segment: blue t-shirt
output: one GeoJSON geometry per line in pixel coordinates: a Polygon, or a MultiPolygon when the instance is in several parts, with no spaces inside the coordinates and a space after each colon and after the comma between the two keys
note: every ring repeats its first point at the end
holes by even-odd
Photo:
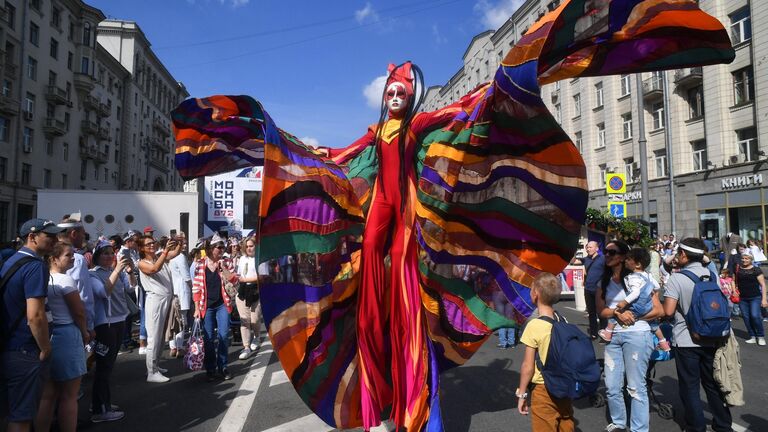
{"type": "Polygon", "coordinates": [[[23,317],[18,326],[10,336],[6,346],[6,350],[25,350],[34,351],[39,349],[31,333],[26,317],[26,300],[32,298],[47,298],[49,275],[48,268],[36,253],[29,248],[23,247],[6,261],[0,271],[0,279],[21,257],[30,256],[39,259],[22,265],[11,278],[6,285],[3,298],[2,323],[7,334],[15,321],[21,316],[23,317]]]}

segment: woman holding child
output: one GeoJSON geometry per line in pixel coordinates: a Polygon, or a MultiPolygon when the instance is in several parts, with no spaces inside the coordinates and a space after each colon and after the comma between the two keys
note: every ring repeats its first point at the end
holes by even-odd
{"type": "MultiPolygon", "coordinates": [[[[614,318],[618,324],[613,330],[610,340],[605,349],[605,380],[607,389],[608,405],[612,422],[606,427],[605,431],[626,430],[628,425],[631,432],[645,432],[649,430],[649,403],[645,379],[649,361],[654,347],[649,321],[659,317],[664,313],[657,296],[651,289],[650,299],[642,299],[643,302],[650,301],[650,313],[637,317],[630,307],[620,308],[619,304],[624,301],[628,294],[625,289],[625,277],[634,272],[626,264],[630,249],[625,242],[614,240],[607,244],[604,252],[606,257],[606,271],[597,294],[597,308],[602,318],[614,318]],[[631,421],[627,423],[627,411],[623,394],[625,379],[627,384],[627,391],[631,398],[631,421]]],[[[635,268],[634,259],[631,263],[635,268]]]]}

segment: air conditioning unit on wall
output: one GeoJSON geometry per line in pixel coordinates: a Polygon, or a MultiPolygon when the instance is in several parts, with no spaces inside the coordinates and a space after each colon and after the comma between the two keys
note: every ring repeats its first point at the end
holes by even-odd
{"type": "Polygon", "coordinates": [[[735,165],[743,163],[747,162],[746,161],[746,155],[742,154],[736,154],[738,155],[733,155],[729,157],[728,162],[731,165],[735,165]]]}

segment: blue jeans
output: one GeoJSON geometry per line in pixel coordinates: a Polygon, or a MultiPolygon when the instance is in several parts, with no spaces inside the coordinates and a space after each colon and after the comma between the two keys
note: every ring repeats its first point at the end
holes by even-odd
{"type": "Polygon", "coordinates": [[[515,328],[501,328],[498,330],[499,340],[499,345],[511,346],[516,345],[515,328]]]}
{"type": "Polygon", "coordinates": [[[206,371],[210,373],[215,371],[217,367],[221,371],[227,368],[228,354],[228,334],[230,323],[230,316],[226,306],[223,304],[217,307],[207,309],[204,319],[204,344],[205,358],[204,360],[206,371]],[[215,350],[214,343],[215,329],[218,329],[218,350],[215,350]]]}
{"type": "Polygon", "coordinates": [[[625,428],[627,427],[627,413],[623,391],[626,376],[627,390],[631,398],[631,410],[632,416],[629,430],[633,432],[649,432],[649,402],[645,378],[649,361],[653,348],[652,334],[648,331],[638,331],[636,332],[622,332],[614,333],[610,342],[605,348],[605,379],[609,411],[613,424],[625,428]]]}
{"type": "Polygon", "coordinates": [[[145,314],[146,294],[141,286],[140,286],[138,290],[140,310],[139,340],[147,341],[147,333],[145,321],[145,314]]]}
{"type": "Polygon", "coordinates": [[[765,335],[762,318],[761,303],[762,298],[758,296],[759,297],[741,298],[740,304],[740,308],[748,333],[750,337],[764,337],[765,335]]]}

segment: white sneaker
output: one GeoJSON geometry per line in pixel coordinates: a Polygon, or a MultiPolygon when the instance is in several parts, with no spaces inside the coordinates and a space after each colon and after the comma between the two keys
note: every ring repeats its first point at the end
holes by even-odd
{"type": "Polygon", "coordinates": [[[246,348],[242,350],[238,357],[241,360],[245,360],[249,358],[253,353],[251,349],[247,348],[246,348]]]}
{"type": "Polygon", "coordinates": [[[758,337],[757,340],[757,344],[760,346],[764,346],[766,345],[766,341],[764,337],[758,337]]]}
{"type": "Polygon", "coordinates": [[[91,416],[91,422],[95,423],[116,421],[121,419],[125,417],[125,413],[122,411],[107,411],[100,414],[95,414],[91,416]]]}
{"type": "Polygon", "coordinates": [[[140,347],[138,352],[140,356],[141,355],[146,355],[146,347],[140,347]]]}
{"type": "Polygon", "coordinates": [[[164,383],[170,381],[170,379],[159,372],[153,374],[149,374],[146,381],[149,383],[164,383]]]}
{"type": "Polygon", "coordinates": [[[257,342],[252,342],[250,345],[250,350],[254,352],[258,351],[260,348],[260,344],[256,343],[257,342]]]}
{"type": "Polygon", "coordinates": [[[755,337],[751,337],[745,341],[745,343],[750,344],[754,344],[758,341],[757,340],[755,337]]]}

